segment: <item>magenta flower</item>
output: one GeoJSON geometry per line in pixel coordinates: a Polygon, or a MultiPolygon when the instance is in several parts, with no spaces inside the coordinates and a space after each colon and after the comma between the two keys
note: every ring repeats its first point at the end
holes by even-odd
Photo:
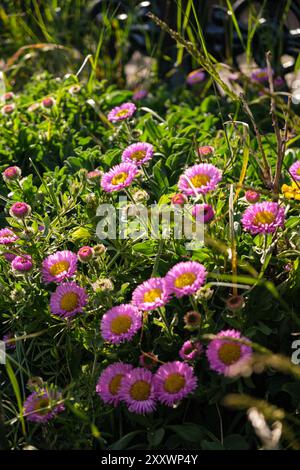
{"type": "Polygon", "coordinates": [[[242,222],[244,230],[248,231],[253,235],[260,233],[273,233],[279,228],[284,226],[285,218],[285,207],[280,207],[278,203],[274,202],[262,202],[251,205],[247,208],[242,217],[242,222]]]}
{"type": "Polygon", "coordinates": [[[109,121],[114,122],[115,122],[130,118],[134,113],[136,111],[136,107],[134,103],[125,103],[112,109],[109,113],[107,117],[109,121]]]}
{"type": "Polygon", "coordinates": [[[186,203],[188,199],[187,198],[184,194],[181,193],[177,193],[172,197],[171,202],[173,205],[177,205],[182,206],[186,203]]]}
{"type": "Polygon", "coordinates": [[[11,268],[12,266],[13,271],[22,273],[24,272],[28,272],[32,269],[33,265],[31,256],[27,254],[25,254],[21,256],[15,256],[15,257],[11,263],[11,268]]]}
{"type": "Polygon", "coordinates": [[[187,77],[186,81],[188,85],[195,85],[195,84],[203,82],[205,79],[205,74],[203,70],[201,69],[196,69],[188,74],[187,77]]]}
{"type": "Polygon", "coordinates": [[[52,390],[48,390],[43,388],[38,391],[31,393],[27,398],[23,405],[24,411],[23,410],[24,415],[28,421],[36,422],[41,423],[45,423],[52,419],[59,413],[65,410],[65,406],[62,402],[62,393],[52,390]]]}
{"type": "Polygon", "coordinates": [[[12,218],[13,217],[18,219],[22,219],[25,218],[31,214],[31,207],[27,204],[24,202],[17,202],[13,204],[9,211],[9,212],[12,218]]]}
{"type": "Polygon", "coordinates": [[[221,171],[213,165],[205,163],[200,163],[202,164],[197,164],[189,168],[180,176],[178,184],[179,189],[184,193],[188,195],[206,194],[208,192],[215,189],[222,177],[221,171]]]}
{"type": "Polygon", "coordinates": [[[258,202],[260,198],[260,194],[257,192],[253,190],[249,190],[245,192],[245,197],[247,201],[248,202],[252,204],[258,202]]]}
{"type": "Polygon", "coordinates": [[[290,173],[295,181],[300,181],[300,160],[299,160],[294,163],[293,163],[289,169],[289,173],[290,173]]]}
{"type": "Polygon", "coordinates": [[[214,153],[214,147],[210,146],[202,146],[198,148],[198,155],[200,155],[202,157],[208,157],[213,155],[214,153]]]}
{"type": "Polygon", "coordinates": [[[105,341],[110,342],[114,344],[118,344],[125,341],[130,341],[141,327],[142,325],[142,315],[136,307],[130,304],[121,304],[121,305],[113,307],[104,314],[101,321],[101,333],[105,341]]]}
{"type": "Polygon", "coordinates": [[[153,381],[153,376],[151,372],[143,368],[135,368],[128,373],[122,381],[120,393],[121,400],[125,402],[130,412],[141,414],[151,413],[156,408],[156,402],[153,381]]]}
{"type": "Polygon", "coordinates": [[[188,364],[178,361],[169,362],[159,367],[159,368],[154,377],[154,384],[156,396],[160,402],[168,406],[172,406],[177,402],[184,398],[194,391],[197,387],[197,378],[195,377],[193,368],[188,364]]]}
{"type": "Polygon", "coordinates": [[[120,399],[120,392],[121,384],[125,376],[133,369],[133,365],[117,362],[110,365],[105,369],[102,372],[98,380],[96,387],[96,391],[103,401],[108,404],[112,404],[114,406],[118,406],[120,399]]]}
{"type": "Polygon", "coordinates": [[[208,223],[214,218],[215,214],[213,208],[210,204],[196,204],[192,209],[192,215],[198,222],[203,223],[208,223]]]}
{"type": "Polygon", "coordinates": [[[3,171],[2,175],[5,182],[8,182],[19,179],[21,175],[21,169],[17,166],[12,166],[7,168],[3,171]]]}
{"type": "Polygon", "coordinates": [[[75,273],[77,269],[77,258],[76,254],[68,250],[62,250],[64,251],[59,251],[52,255],[50,255],[43,261],[42,266],[42,278],[43,282],[47,283],[54,282],[59,283],[68,278],[72,277],[75,273]]]}
{"type": "Polygon", "coordinates": [[[132,97],[134,101],[138,101],[143,99],[147,97],[148,95],[148,91],[144,89],[136,89],[134,92],[133,97],[132,97]]]}
{"type": "Polygon", "coordinates": [[[11,263],[16,257],[16,256],[18,256],[13,253],[9,252],[5,252],[4,254],[3,252],[3,255],[6,260],[7,261],[11,263]]]}
{"type": "Polygon", "coordinates": [[[68,282],[58,285],[55,292],[51,294],[50,303],[50,309],[53,314],[65,318],[70,318],[74,317],[77,313],[82,313],[83,309],[87,303],[88,298],[85,289],[79,286],[74,282],[68,282]]]}
{"type": "MultiPolygon", "coordinates": [[[[268,82],[268,69],[266,68],[261,68],[251,73],[251,79],[256,82],[260,83],[264,83],[268,82]]],[[[272,73],[273,75],[273,72],[272,73]]]]}
{"type": "Polygon", "coordinates": [[[45,97],[42,101],[42,106],[47,109],[52,108],[55,104],[55,99],[51,97],[45,97]]]}
{"type": "Polygon", "coordinates": [[[80,248],[77,254],[78,258],[81,262],[86,263],[90,261],[94,256],[94,251],[92,247],[88,246],[84,246],[80,248]]]}
{"type": "Polygon", "coordinates": [[[9,228],[3,228],[5,229],[0,229],[0,244],[4,245],[8,245],[13,243],[20,238],[9,228]]]}
{"type": "Polygon", "coordinates": [[[207,273],[204,266],[198,262],[192,261],[185,262],[181,262],[177,264],[169,271],[165,277],[166,284],[168,292],[173,293],[179,298],[185,295],[190,295],[196,292],[205,282],[206,277],[207,273]]]}
{"type": "Polygon", "coordinates": [[[203,347],[201,343],[198,341],[194,341],[189,340],[185,341],[181,348],[179,352],[179,355],[183,360],[188,361],[192,361],[199,357],[203,351],[203,347]]]}
{"type": "Polygon", "coordinates": [[[165,279],[157,277],[145,281],[135,289],[132,295],[132,301],[135,306],[140,310],[144,311],[148,311],[162,306],[166,304],[170,298],[170,294],[167,292],[165,279]]]}
{"type": "Polygon", "coordinates": [[[118,191],[127,187],[130,186],[133,180],[137,174],[138,170],[136,165],[132,163],[122,163],[111,168],[108,172],[103,174],[101,181],[101,186],[103,190],[107,192],[111,192],[118,191]]]}
{"type": "Polygon", "coordinates": [[[221,339],[225,337],[228,338],[238,339],[249,343],[249,339],[242,337],[240,332],[235,330],[223,330],[215,336],[217,337],[209,343],[206,353],[211,369],[226,376],[232,376],[237,366],[247,363],[252,356],[252,349],[249,345],[236,341],[230,341],[230,339],[221,339]]]}
{"type": "Polygon", "coordinates": [[[132,144],[125,149],[122,154],[122,162],[125,162],[134,163],[139,166],[145,163],[151,159],[153,155],[153,147],[151,144],[143,142],[140,142],[132,144]]]}

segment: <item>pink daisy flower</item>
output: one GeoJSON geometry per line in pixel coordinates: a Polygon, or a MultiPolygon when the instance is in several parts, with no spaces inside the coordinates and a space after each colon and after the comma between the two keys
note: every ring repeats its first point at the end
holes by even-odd
{"type": "Polygon", "coordinates": [[[162,306],[166,304],[170,298],[170,294],[167,292],[165,280],[162,278],[156,277],[145,281],[135,289],[132,295],[132,301],[135,306],[140,310],[144,311],[148,311],[162,306]]]}
{"type": "Polygon", "coordinates": [[[31,213],[31,208],[27,203],[23,202],[17,202],[13,204],[9,211],[9,214],[13,217],[18,219],[22,219],[30,215],[31,213]]]}
{"type": "Polygon", "coordinates": [[[121,384],[125,376],[133,369],[132,365],[119,362],[110,365],[105,369],[102,372],[98,380],[96,387],[96,391],[97,393],[105,403],[112,404],[113,406],[117,406],[120,400],[120,392],[121,384]]]}
{"type": "Polygon", "coordinates": [[[32,269],[33,265],[31,256],[27,254],[25,254],[21,256],[15,256],[15,257],[11,263],[11,266],[14,272],[28,272],[32,269]]]}
{"type": "Polygon", "coordinates": [[[178,361],[169,362],[159,367],[159,368],[154,377],[154,385],[157,398],[162,403],[168,406],[172,406],[177,402],[184,398],[194,391],[197,387],[197,378],[195,377],[193,368],[188,364],[178,361]]]}
{"type": "Polygon", "coordinates": [[[77,314],[82,312],[84,307],[87,303],[87,294],[84,288],[80,287],[74,282],[68,282],[62,284],[57,287],[55,292],[51,294],[50,303],[50,309],[53,314],[65,318],[72,318],[77,314]]]}
{"type": "Polygon", "coordinates": [[[207,274],[207,273],[203,265],[197,262],[193,261],[189,261],[185,262],[181,262],[177,264],[169,271],[165,277],[166,284],[168,292],[173,293],[179,298],[185,295],[190,295],[194,293],[204,284],[207,274]]]}
{"type": "Polygon", "coordinates": [[[214,218],[215,214],[213,208],[210,204],[196,204],[192,209],[192,215],[198,222],[203,223],[208,223],[214,218]]]}
{"type": "Polygon", "coordinates": [[[198,155],[200,155],[202,157],[207,157],[213,155],[214,151],[214,147],[210,146],[202,146],[198,148],[198,155]]]}
{"type": "Polygon", "coordinates": [[[139,142],[133,144],[129,146],[123,151],[122,156],[122,162],[125,162],[134,163],[139,166],[152,159],[153,153],[153,147],[151,144],[143,142],[139,142]]]}
{"type": "Polygon", "coordinates": [[[84,246],[80,248],[77,254],[78,258],[81,262],[86,263],[90,261],[94,256],[94,251],[92,247],[88,246],[84,246]]]}
{"type": "Polygon", "coordinates": [[[178,184],[179,189],[184,193],[188,195],[206,194],[208,192],[215,189],[222,177],[221,171],[213,165],[205,163],[200,163],[202,164],[197,164],[189,168],[180,176],[178,184]]]}
{"type": "Polygon", "coordinates": [[[278,203],[274,202],[266,202],[257,203],[252,205],[247,208],[243,215],[241,220],[245,231],[249,231],[253,235],[260,233],[274,233],[277,229],[284,226],[285,218],[285,207],[280,207],[278,203]]]}
{"type": "Polygon", "coordinates": [[[122,381],[120,393],[121,400],[125,402],[130,412],[141,414],[151,413],[155,409],[156,405],[155,395],[153,381],[153,376],[151,372],[143,368],[136,368],[131,370],[122,381]]]}
{"type": "Polygon", "coordinates": [[[253,190],[249,190],[245,192],[245,197],[247,201],[248,202],[252,204],[258,202],[260,198],[260,194],[257,192],[253,190]]]}
{"type": "Polygon", "coordinates": [[[54,282],[58,283],[63,281],[64,279],[72,277],[75,273],[77,268],[77,258],[76,254],[68,250],[62,250],[64,251],[59,251],[52,255],[50,255],[43,261],[42,266],[42,278],[43,282],[47,283],[54,282]]]}
{"type": "Polygon", "coordinates": [[[289,169],[289,173],[290,173],[295,181],[300,181],[300,160],[299,160],[294,163],[293,163],[289,169]]]}
{"type": "Polygon", "coordinates": [[[136,107],[134,103],[132,103],[128,102],[114,108],[110,111],[107,117],[109,121],[114,122],[115,122],[130,118],[134,113],[136,111],[136,107]]]}
{"type": "Polygon", "coordinates": [[[187,84],[189,85],[193,85],[204,81],[205,79],[205,74],[203,70],[201,69],[196,69],[188,74],[186,80],[187,84]]]}
{"type": "Polygon", "coordinates": [[[113,307],[104,314],[101,321],[101,334],[105,340],[114,344],[118,344],[125,341],[130,341],[141,327],[142,325],[142,316],[136,307],[130,304],[121,304],[121,305],[113,307]]]}
{"type": "Polygon", "coordinates": [[[2,175],[5,182],[8,182],[19,179],[21,175],[21,169],[17,166],[12,166],[7,168],[3,171],[2,175]]]}
{"type": "Polygon", "coordinates": [[[29,395],[24,403],[23,407],[23,411],[24,415],[28,421],[36,422],[41,423],[45,423],[52,419],[59,413],[60,413],[66,409],[63,403],[61,403],[62,399],[62,393],[52,390],[48,390],[43,388],[38,391],[33,392],[29,395]]]}
{"type": "Polygon", "coordinates": [[[185,341],[181,348],[179,352],[179,355],[183,360],[188,361],[192,361],[199,357],[203,351],[203,347],[199,341],[194,341],[188,340],[186,341],[185,341]]]}
{"type": "Polygon", "coordinates": [[[0,229],[0,244],[4,245],[8,245],[13,243],[20,238],[9,228],[3,228],[5,229],[0,229]]]}
{"type": "Polygon", "coordinates": [[[228,338],[239,339],[245,341],[250,341],[248,338],[242,337],[240,332],[235,330],[224,330],[217,334],[216,338],[212,340],[208,346],[206,353],[211,369],[226,376],[232,376],[236,366],[247,362],[252,356],[252,348],[249,346],[236,341],[230,341],[230,339],[221,339],[225,337],[228,338]]]}
{"type": "Polygon", "coordinates": [[[101,186],[103,190],[107,192],[111,192],[118,191],[127,187],[130,186],[133,180],[137,174],[138,170],[136,165],[132,163],[122,163],[111,168],[108,172],[103,174],[101,181],[101,186]]]}

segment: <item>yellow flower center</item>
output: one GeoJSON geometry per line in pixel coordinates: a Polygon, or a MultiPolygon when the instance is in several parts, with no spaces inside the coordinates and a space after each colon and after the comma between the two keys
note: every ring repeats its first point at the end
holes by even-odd
{"type": "Polygon", "coordinates": [[[299,167],[296,171],[296,174],[300,176],[300,165],[299,167]]]}
{"type": "Polygon", "coordinates": [[[70,265],[71,264],[67,261],[61,261],[54,263],[49,270],[51,275],[55,276],[60,274],[63,272],[68,270],[70,265]]]}
{"type": "Polygon", "coordinates": [[[291,187],[285,184],[282,187],[282,192],[286,198],[300,200],[300,184],[295,182],[293,182],[291,187]]]}
{"type": "Polygon", "coordinates": [[[209,176],[205,174],[198,174],[190,178],[191,182],[195,188],[199,188],[206,185],[210,180],[210,176],[209,176]]]}
{"type": "Polygon", "coordinates": [[[112,395],[116,395],[118,392],[120,387],[121,381],[124,376],[124,374],[116,374],[112,379],[109,384],[109,391],[112,395]]]}
{"type": "Polygon", "coordinates": [[[141,151],[136,151],[131,154],[130,158],[133,160],[138,161],[142,160],[145,156],[146,155],[146,151],[140,150],[141,151]]]}
{"type": "Polygon", "coordinates": [[[49,399],[45,397],[37,401],[34,405],[34,411],[39,413],[40,415],[44,415],[48,413],[49,411],[49,399]]]}
{"type": "Polygon", "coordinates": [[[192,272],[188,272],[180,275],[175,281],[175,283],[174,283],[176,288],[181,288],[192,285],[196,279],[197,276],[192,272]]]}
{"type": "Polygon", "coordinates": [[[144,294],[144,302],[154,302],[156,299],[161,298],[162,291],[158,288],[153,288],[155,289],[150,289],[149,291],[144,294]]]}
{"type": "Polygon", "coordinates": [[[75,309],[78,305],[78,294],[74,292],[66,292],[62,297],[60,303],[61,308],[66,311],[71,311],[75,309]]]}
{"type": "Polygon", "coordinates": [[[127,315],[119,315],[119,316],[113,319],[110,325],[111,332],[117,335],[120,335],[127,332],[131,326],[132,322],[131,316],[127,315]]]}
{"type": "Polygon", "coordinates": [[[132,399],[139,401],[143,401],[148,399],[150,395],[151,387],[149,383],[143,380],[137,380],[131,387],[129,392],[132,399]]]}
{"type": "Polygon", "coordinates": [[[128,173],[124,172],[120,172],[120,173],[116,175],[112,178],[111,182],[113,185],[117,185],[122,183],[127,179],[128,175],[128,173]]]}
{"type": "Polygon", "coordinates": [[[262,224],[269,224],[273,222],[274,222],[276,215],[269,211],[262,211],[258,213],[254,216],[253,222],[255,225],[262,224]]]}
{"type": "Polygon", "coordinates": [[[221,361],[227,366],[231,365],[235,363],[240,359],[241,355],[241,346],[237,343],[225,343],[219,348],[218,352],[218,356],[221,361]]]}
{"type": "Polygon", "coordinates": [[[117,118],[118,117],[123,117],[127,115],[128,113],[128,109],[123,109],[119,111],[116,113],[117,118]]]}
{"type": "Polygon", "coordinates": [[[177,393],[185,386],[186,382],[185,377],[178,373],[174,373],[169,375],[165,381],[164,386],[165,391],[171,394],[173,394],[177,393]]]}

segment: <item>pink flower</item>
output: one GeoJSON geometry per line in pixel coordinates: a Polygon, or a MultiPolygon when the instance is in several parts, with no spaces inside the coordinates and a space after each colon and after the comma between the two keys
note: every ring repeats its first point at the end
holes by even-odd
{"type": "Polygon", "coordinates": [[[4,115],[8,115],[13,113],[15,109],[15,105],[13,102],[12,104],[8,104],[3,106],[1,110],[2,114],[4,115]]]}
{"type": "Polygon", "coordinates": [[[50,255],[46,258],[44,260],[42,264],[42,278],[43,282],[47,283],[54,282],[58,283],[68,278],[72,277],[75,273],[77,269],[77,258],[76,254],[68,250],[62,250],[64,251],[59,251],[52,255],[50,255]]]}
{"type": "Polygon", "coordinates": [[[179,355],[183,360],[188,361],[192,361],[196,359],[196,358],[200,356],[203,350],[203,347],[199,341],[193,341],[189,340],[185,342],[184,343],[179,351],[179,355]]]}
{"type": "Polygon", "coordinates": [[[266,202],[253,204],[247,208],[242,217],[242,222],[244,230],[248,231],[253,235],[260,233],[273,233],[279,228],[284,227],[285,217],[285,211],[284,207],[280,207],[278,203],[274,202],[266,202]]]}
{"type": "Polygon", "coordinates": [[[197,387],[197,380],[194,374],[193,368],[188,364],[178,361],[169,362],[159,367],[159,368],[154,377],[154,386],[156,395],[159,401],[168,406],[172,406],[177,402],[184,398],[194,391],[197,387]]]}
{"type": "Polygon", "coordinates": [[[24,415],[28,421],[40,423],[45,423],[52,419],[59,413],[65,410],[65,406],[62,402],[62,397],[61,393],[53,390],[48,390],[43,388],[38,391],[33,392],[29,395],[24,403],[24,415]]]}
{"type": "Polygon", "coordinates": [[[88,246],[84,246],[80,248],[77,254],[79,260],[84,263],[88,262],[92,259],[94,255],[94,251],[92,247],[88,246]]]}
{"type": "Polygon", "coordinates": [[[188,199],[187,198],[184,194],[181,193],[177,193],[172,197],[171,202],[173,205],[177,205],[182,206],[186,203],[188,199]]]}
{"type": "Polygon", "coordinates": [[[214,147],[210,146],[202,146],[198,148],[198,155],[205,158],[206,157],[212,156],[214,153],[214,147]]]}
{"type": "Polygon", "coordinates": [[[132,163],[122,163],[115,166],[110,170],[106,173],[103,174],[101,181],[101,186],[103,190],[107,192],[111,192],[118,191],[127,187],[131,185],[132,182],[136,176],[138,172],[137,166],[132,163]]]}
{"type": "Polygon", "coordinates": [[[9,211],[9,212],[12,218],[13,217],[18,219],[22,219],[25,218],[31,214],[31,208],[27,203],[23,202],[17,202],[13,204],[9,211]]]}
{"type": "Polygon", "coordinates": [[[134,101],[138,101],[143,99],[147,97],[148,95],[148,91],[144,89],[136,89],[134,92],[133,97],[132,97],[134,101]]]}
{"type": "Polygon", "coordinates": [[[103,172],[97,169],[96,169],[87,173],[86,177],[89,182],[97,182],[102,176],[103,172]]]}
{"type": "Polygon", "coordinates": [[[57,287],[55,292],[51,294],[50,305],[51,312],[55,315],[65,318],[70,318],[74,317],[77,313],[82,313],[83,309],[87,303],[87,294],[84,288],[80,287],[74,282],[69,282],[61,284],[57,287]]]}
{"type": "Polygon", "coordinates": [[[215,214],[213,208],[210,204],[196,204],[192,209],[192,215],[198,222],[203,223],[208,223],[214,218],[215,214]]]}
{"type": "Polygon", "coordinates": [[[289,173],[290,173],[295,181],[300,181],[300,160],[299,160],[294,163],[293,163],[289,169],[289,173]]]}
{"type": "Polygon", "coordinates": [[[6,92],[6,93],[2,95],[2,99],[5,103],[6,102],[13,100],[15,96],[13,92],[9,91],[11,92],[6,92]]]}
{"type": "Polygon", "coordinates": [[[186,81],[188,85],[193,85],[204,81],[205,79],[205,74],[203,70],[202,69],[198,69],[189,73],[187,77],[186,81]]]}
{"type": "Polygon", "coordinates": [[[50,97],[45,97],[42,101],[42,106],[47,109],[51,108],[55,105],[55,101],[54,98],[50,97]]]}
{"type": "Polygon", "coordinates": [[[0,229],[0,245],[8,245],[13,243],[20,238],[9,228],[3,228],[5,229],[0,229]]]}
{"type": "Polygon", "coordinates": [[[120,391],[122,382],[127,373],[128,373],[133,369],[132,365],[121,362],[115,362],[102,371],[97,383],[96,388],[97,393],[105,403],[111,404],[114,406],[118,406],[120,399],[120,391]]]}
{"type": "Polygon", "coordinates": [[[104,340],[116,344],[126,341],[130,341],[141,327],[142,325],[142,316],[136,307],[130,304],[121,304],[121,305],[113,307],[104,314],[101,321],[101,333],[104,340]]]}
{"type": "Polygon", "coordinates": [[[247,201],[248,202],[252,204],[258,202],[260,198],[260,194],[257,192],[253,190],[249,190],[245,192],[245,197],[247,201]]]}
{"type": "Polygon", "coordinates": [[[184,193],[188,195],[196,196],[198,194],[205,194],[210,191],[215,189],[217,185],[220,181],[222,177],[221,171],[212,164],[203,163],[201,164],[197,164],[187,169],[180,177],[178,184],[179,189],[184,193]]]}
{"type": "Polygon", "coordinates": [[[132,302],[139,310],[146,311],[152,310],[159,307],[163,306],[169,301],[170,295],[166,289],[166,284],[164,278],[155,277],[145,281],[135,289],[132,295],[132,302]]]}
{"type": "Polygon", "coordinates": [[[153,155],[153,147],[151,144],[143,142],[139,142],[133,144],[129,146],[123,151],[122,156],[122,162],[125,162],[134,163],[139,166],[145,163],[151,159],[153,155]]]}
{"type": "Polygon", "coordinates": [[[207,273],[203,265],[197,262],[193,261],[189,261],[185,262],[181,262],[177,264],[169,271],[165,277],[166,285],[168,292],[173,293],[179,298],[185,295],[190,295],[194,293],[204,284],[207,274],[207,273]]]}
{"type": "Polygon", "coordinates": [[[150,371],[143,368],[135,368],[128,373],[122,381],[121,386],[120,397],[126,404],[130,412],[141,414],[151,413],[156,408],[156,402],[153,381],[153,377],[150,371]]]}
{"type": "Polygon", "coordinates": [[[112,109],[109,113],[107,117],[109,121],[114,122],[115,122],[130,118],[134,113],[136,111],[136,107],[135,104],[128,102],[130,103],[125,103],[112,109]]]}
{"type": "Polygon", "coordinates": [[[8,182],[19,179],[21,175],[21,169],[17,166],[12,166],[7,168],[3,171],[2,175],[5,182],[8,182]]]}
{"type": "Polygon", "coordinates": [[[32,258],[30,255],[25,254],[21,256],[16,256],[13,260],[11,264],[13,271],[18,272],[29,272],[32,268],[33,267],[32,258]]]}

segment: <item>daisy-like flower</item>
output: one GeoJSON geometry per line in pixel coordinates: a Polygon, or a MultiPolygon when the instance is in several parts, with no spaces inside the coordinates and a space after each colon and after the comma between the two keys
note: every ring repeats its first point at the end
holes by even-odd
{"type": "Polygon", "coordinates": [[[291,186],[284,184],[282,187],[282,192],[284,197],[288,199],[291,199],[300,200],[300,182],[293,181],[291,186]]]}
{"type": "Polygon", "coordinates": [[[278,203],[274,202],[266,202],[253,204],[246,209],[241,220],[245,231],[249,231],[253,235],[260,233],[274,233],[278,227],[284,227],[285,217],[285,207],[280,207],[278,203]]]}
{"type": "Polygon", "coordinates": [[[179,352],[179,355],[183,360],[188,361],[192,361],[194,360],[202,354],[203,348],[202,344],[198,341],[195,341],[187,340],[182,346],[179,352]]]}
{"type": "Polygon", "coordinates": [[[118,344],[125,341],[130,341],[141,327],[142,325],[142,315],[136,307],[130,304],[121,304],[121,305],[113,307],[104,314],[101,321],[101,332],[102,336],[105,340],[114,344],[118,344]]]}
{"type": "Polygon", "coordinates": [[[192,209],[192,215],[195,219],[201,223],[208,223],[214,218],[215,214],[213,208],[210,204],[196,204],[192,209]]]}
{"type": "Polygon", "coordinates": [[[152,352],[148,352],[146,353],[142,353],[139,358],[139,362],[140,366],[150,370],[157,366],[158,364],[158,356],[156,355],[152,352]]]}
{"type": "Polygon", "coordinates": [[[29,272],[32,268],[33,267],[32,258],[29,254],[25,254],[21,256],[15,256],[15,257],[11,263],[11,268],[12,266],[13,271],[21,273],[25,272],[29,272]]]}
{"type": "Polygon", "coordinates": [[[165,277],[167,291],[175,294],[175,296],[179,298],[185,295],[190,295],[194,293],[204,284],[207,274],[207,273],[203,265],[197,262],[193,261],[189,261],[185,262],[181,262],[177,264],[169,271],[165,277]]]}
{"type": "Polygon", "coordinates": [[[145,414],[154,411],[156,404],[152,373],[148,370],[143,368],[136,368],[131,370],[122,381],[120,395],[121,399],[126,403],[130,412],[141,414],[145,414]]]}
{"type": "Polygon", "coordinates": [[[8,228],[3,228],[5,229],[0,229],[0,244],[5,245],[13,244],[15,241],[19,239],[19,238],[12,230],[8,228]]]}
{"type": "Polygon", "coordinates": [[[190,311],[186,313],[183,319],[187,329],[193,330],[199,328],[201,324],[202,318],[200,314],[196,311],[190,311]]]}
{"type": "Polygon", "coordinates": [[[66,409],[62,401],[62,395],[60,392],[53,390],[48,390],[43,388],[38,391],[33,392],[29,395],[24,403],[23,407],[24,411],[23,410],[24,415],[28,421],[36,422],[41,423],[45,423],[54,418],[57,414],[62,412],[66,409]]]}
{"type": "Polygon", "coordinates": [[[139,310],[146,311],[152,310],[156,308],[160,307],[166,304],[170,298],[170,294],[167,292],[165,280],[162,278],[156,277],[145,281],[135,289],[132,295],[132,299],[133,303],[139,310]]]}
{"type": "Polygon", "coordinates": [[[132,144],[125,149],[122,154],[122,162],[125,162],[134,163],[139,166],[152,159],[153,153],[153,147],[151,144],[143,142],[139,142],[137,143],[132,144]]]}
{"type": "Polygon", "coordinates": [[[258,202],[260,199],[260,194],[257,192],[253,190],[249,190],[245,192],[245,197],[247,201],[248,202],[252,204],[258,202]]]}
{"type": "Polygon", "coordinates": [[[148,91],[144,89],[136,89],[134,92],[132,99],[135,101],[138,101],[143,99],[147,97],[148,95],[148,91]]]}
{"type": "Polygon", "coordinates": [[[64,251],[59,251],[52,255],[50,255],[43,261],[42,266],[42,278],[43,282],[47,283],[54,282],[58,283],[63,281],[64,279],[72,277],[75,273],[77,268],[77,258],[76,254],[68,250],[62,250],[64,251]]]}
{"type": "Polygon", "coordinates": [[[12,166],[7,168],[3,171],[2,176],[5,182],[8,182],[19,179],[21,175],[21,169],[17,166],[12,166]]]}
{"type": "Polygon", "coordinates": [[[200,163],[202,164],[197,164],[189,168],[180,176],[178,184],[179,189],[184,193],[188,195],[206,194],[208,192],[215,189],[222,177],[221,171],[213,165],[205,163],[200,163]]]}
{"type": "Polygon", "coordinates": [[[117,406],[120,400],[120,392],[121,384],[125,376],[133,369],[132,365],[119,362],[110,365],[105,369],[102,372],[98,380],[96,387],[96,391],[97,393],[105,403],[112,404],[113,406],[117,406]]]}
{"type": "Polygon", "coordinates": [[[81,262],[86,263],[90,261],[94,256],[94,251],[92,247],[88,246],[84,246],[80,248],[77,254],[78,258],[81,262]]]}
{"type": "Polygon", "coordinates": [[[84,288],[80,287],[74,282],[68,282],[62,284],[57,287],[55,292],[51,294],[50,303],[50,309],[53,314],[65,318],[72,318],[77,314],[82,312],[84,307],[87,303],[87,294],[84,288]]]}
{"type": "Polygon", "coordinates": [[[31,214],[31,208],[27,203],[23,202],[17,202],[13,204],[9,211],[10,216],[18,219],[22,219],[25,218],[31,214]]]}
{"type": "Polygon", "coordinates": [[[132,103],[128,102],[114,108],[110,111],[107,117],[109,121],[114,122],[115,122],[130,118],[134,113],[136,111],[136,107],[134,103],[132,103]]]}
{"type": "Polygon", "coordinates": [[[224,330],[217,334],[215,339],[212,340],[208,346],[206,353],[211,369],[226,376],[232,376],[237,365],[241,365],[248,362],[252,356],[252,350],[251,346],[237,341],[230,341],[230,339],[222,339],[225,338],[231,338],[240,340],[245,342],[249,342],[249,338],[242,337],[240,332],[235,330],[224,330]]]}
{"type": "Polygon", "coordinates": [[[202,146],[198,148],[198,155],[200,155],[202,157],[208,157],[213,155],[214,151],[214,147],[210,146],[202,146]]]}
{"type": "Polygon", "coordinates": [[[189,85],[193,85],[204,81],[205,79],[205,74],[203,70],[201,69],[196,69],[188,74],[186,80],[187,84],[189,85]]]}
{"type": "Polygon", "coordinates": [[[9,104],[7,104],[2,107],[1,111],[3,115],[7,115],[12,114],[15,110],[15,104],[13,103],[9,104]]]}
{"type": "Polygon", "coordinates": [[[294,163],[293,163],[289,169],[289,173],[290,173],[295,181],[300,181],[300,160],[299,160],[294,163]]]}
{"type": "Polygon", "coordinates": [[[159,368],[154,377],[154,384],[156,395],[159,401],[168,406],[172,406],[177,402],[183,399],[195,390],[197,386],[197,380],[194,374],[193,368],[188,364],[178,361],[169,362],[159,367],[159,368]]]}
{"type": "Polygon", "coordinates": [[[243,297],[238,295],[233,295],[226,300],[226,305],[228,309],[232,311],[236,311],[242,309],[245,305],[245,301],[243,297]]]}
{"type": "Polygon", "coordinates": [[[130,186],[133,180],[138,173],[138,169],[136,165],[132,163],[124,163],[124,162],[120,164],[113,167],[106,173],[102,174],[101,185],[102,189],[107,192],[111,192],[118,191],[127,187],[130,186]]]}

